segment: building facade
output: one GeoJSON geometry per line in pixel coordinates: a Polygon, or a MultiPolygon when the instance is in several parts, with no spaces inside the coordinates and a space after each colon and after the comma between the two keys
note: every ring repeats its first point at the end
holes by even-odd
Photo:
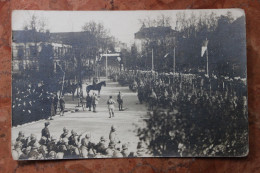
{"type": "Polygon", "coordinates": [[[53,54],[54,56],[52,57],[54,62],[54,70],[56,70],[56,66],[64,57],[72,53],[72,46],[70,45],[59,43],[52,42],[48,43],[44,42],[40,42],[36,43],[32,42],[27,42],[23,43],[19,42],[13,42],[12,45],[12,65],[13,73],[21,73],[22,71],[30,69],[30,70],[34,70],[38,71],[39,69],[39,54],[42,50],[42,46],[46,44],[51,45],[51,46],[53,50],[53,54]]]}

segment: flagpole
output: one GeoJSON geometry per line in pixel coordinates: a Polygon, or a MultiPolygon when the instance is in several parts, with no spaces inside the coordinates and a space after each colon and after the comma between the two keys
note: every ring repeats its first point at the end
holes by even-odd
{"type": "Polygon", "coordinates": [[[154,69],[154,64],[153,51],[153,47],[152,49],[152,72],[154,69]]]}
{"type": "Polygon", "coordinates": [[[207,64],[207,76],[209,76],[208,61],[208,48],[206,51],[207,64]]]}
{"type": "Polygon", "coordinates": [[[201,50],[201,57],[205,56],[203,55],[206,54],[206,75],[209,76],[209,72],[208,57],[208,40],[207,37],[205,41],[203,41],[203,42],[201,50]]]}
{"type": "Polygon", "coordinates": [[[174,57],[173,62],[173,72],[175,75],[175,45],[174,47],[174,55],[173,59],[174,57]]]}
{"type": "Polygon", "coordinates": [[[107,79],[107,58],[108,50],[106,50],[106,81],[107,79]]]}

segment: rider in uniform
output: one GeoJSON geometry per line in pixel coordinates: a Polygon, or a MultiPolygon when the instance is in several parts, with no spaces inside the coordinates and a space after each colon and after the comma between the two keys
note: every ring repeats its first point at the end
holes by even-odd
{"type": "Polygon", "coordinates": [[[97,77],[94,77],[93,80],[93,86],[95,86],[98,82],[98,81],[97,77]]]}

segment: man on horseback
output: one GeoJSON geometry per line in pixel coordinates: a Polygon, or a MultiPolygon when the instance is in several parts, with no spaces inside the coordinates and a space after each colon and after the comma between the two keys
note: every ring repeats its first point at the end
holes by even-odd
{"type": "Polygon", "coordinates": [[[97,77],[93,77],[93,86],[97,86],[95,85],[99,82],[98,81],[97,77]]]}
{"type": "Polygon", "coordinates": [[[106,86],[106,82],[104,81],[101,82],[94,85],[88,85],[86,88],[87,93],[88,93],[92,90],[94,90],[98,91],[98,94],[100,94],[100,91],[102,86],[106,86]]]}

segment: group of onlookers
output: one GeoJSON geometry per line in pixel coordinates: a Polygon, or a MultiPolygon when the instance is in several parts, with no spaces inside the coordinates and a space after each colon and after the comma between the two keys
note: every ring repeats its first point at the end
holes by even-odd
{"type": "Polygon", "coordinates": [[[24,132],[20,131],[17,138],[13,143],[12,148],[12,154],[14,159],[31,160],[45,159],[82,158],[102,158],[117,157],[115,158],[124,157],[135,157],[146,156],[147,154],[143,143],[139,142],[135,151],[130,151],[128,143],[122,143],[119,139],[117,133],[117,128],[112,124],[107,140],[104,136],[100,136],[100,140],[97,144],[92,141],[91,132],[84,132],[84,134],[79,134],[73,130],[69,131],[66,127],[63,128],[63,132],[58,138],[52,135],[51,134],[48,127],[50,124],[50,122],[45,122],[45,126],[41,132],[41,137],[39,141],[36,135],[32,134],[28,137],[25,136],[24,132]]]}

